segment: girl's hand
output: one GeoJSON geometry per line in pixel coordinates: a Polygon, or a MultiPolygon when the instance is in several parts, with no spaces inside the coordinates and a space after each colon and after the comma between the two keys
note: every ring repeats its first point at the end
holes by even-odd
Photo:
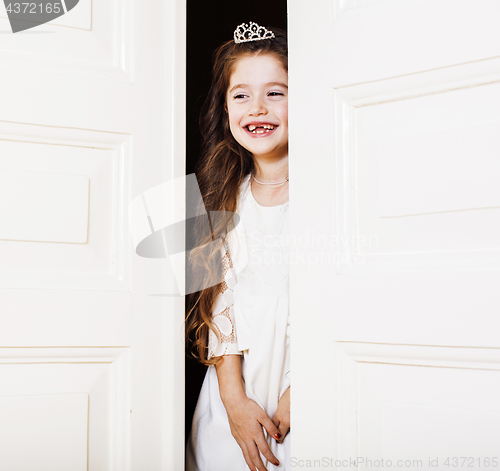
{"type": "Polygon", "coordinates": [[[273,417],[273,422],[279,430],[281,437],[278,441],[278,443],[283,443],[283,441],[290,429],[290,386],[283,394],[280,399],[278,403],[277,411],[273,417]]]}
{"type": "Polygon", "coordinates": [[[279,467],[279,462],[270,449],[266,441],[262,427],[264,427],[269,434],[277,439],[278,430],[264,410],[256,403],[244,395],[231,401],[226,401],[225,405],[228,416],[231,432],[233,436],[242,450],[246,462],[251,471],[267,471],[260,456],[259,451],[270,462],[279,467]]]}

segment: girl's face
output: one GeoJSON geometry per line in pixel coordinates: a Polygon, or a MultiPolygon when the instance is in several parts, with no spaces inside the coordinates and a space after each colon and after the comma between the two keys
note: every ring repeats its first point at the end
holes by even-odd
{"type": "Polygon", "coordinates": [[[247,55],[238,60],[235,64],[226,96],[226,103],[229,120],[230,129],[236,141],[256,157],[272,160],[288,156],[288,75],[277,56],[268,54],[247,55]]]}

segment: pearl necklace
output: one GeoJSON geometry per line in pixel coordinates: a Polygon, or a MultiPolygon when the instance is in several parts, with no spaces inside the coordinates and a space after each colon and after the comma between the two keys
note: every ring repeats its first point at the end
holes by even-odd
{"type": "Polygon", "coordinates": [[[284,184],[289,181],[289,177],[287,177],[284,181],[280,182],[261,182],[256,179],[252,173],[252,178],[258,183],[264,185],[269,185],[274,184],[272,185],[280,184],[284,184]]]}

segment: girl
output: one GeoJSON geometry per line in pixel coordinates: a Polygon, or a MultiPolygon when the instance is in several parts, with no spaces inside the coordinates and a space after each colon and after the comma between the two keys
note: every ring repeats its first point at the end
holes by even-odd
{"type": "Polygon", "coordinates": [[[289,327],[288,202],[288,101],[287,44],[285,32],[277,28],[267,29],[251,23],[239,25],[233,39],[220,46],[214,54],[213,81],[202,114],[201,126],[204,141],[203,156],[196,173],[205,208],[211,217],[209,232],[203,231],[202,224],[198,224],[196,249],[191,251],[192,266],[203,267],[203,289],[195,294],[187,318],[187,332],[197,358],[208,367],[196,408],[187,448],[186,469],[192,471],[290,470],[290,433],[289,327]]]}

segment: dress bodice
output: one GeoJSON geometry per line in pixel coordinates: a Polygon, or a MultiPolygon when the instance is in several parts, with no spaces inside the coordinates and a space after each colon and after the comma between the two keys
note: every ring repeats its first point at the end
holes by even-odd
{"type": "MultiPolygon", "coordinates": [[[[230,225],[226,244],[221,249],[224,268],[224,280],[213,309],[213,320],[221,342],[213,331],[209,331],[209,357],[230,354],[237,354],[247,349],[250,341],[252,326],[269,321],[269,311],[275,311],[270,306],[280,298],[288,300],[289,296],[289,231],[288,202],[277,206],[265,207],[256,202],[251,191],[250,173],[243,180],[239,190],[237,208],[239,220],[230,225]]],[[[285,310],[280,310],[282,318],[281,323],[288,324],[285,310]]]]}
{"type": "Polygon", "coordinates": [[[239,274],[238,282],[246,285],[251,292],[262,294],[276,294],[284,288],[288,290],[289,274],[289,222],[288,211],[289,203],[269,207],[260,205],[253,196],[250,184],[250,174],[244,179],[240,202],[239,212],[245,238],[248,261],[244,270],[239,274]]]}

